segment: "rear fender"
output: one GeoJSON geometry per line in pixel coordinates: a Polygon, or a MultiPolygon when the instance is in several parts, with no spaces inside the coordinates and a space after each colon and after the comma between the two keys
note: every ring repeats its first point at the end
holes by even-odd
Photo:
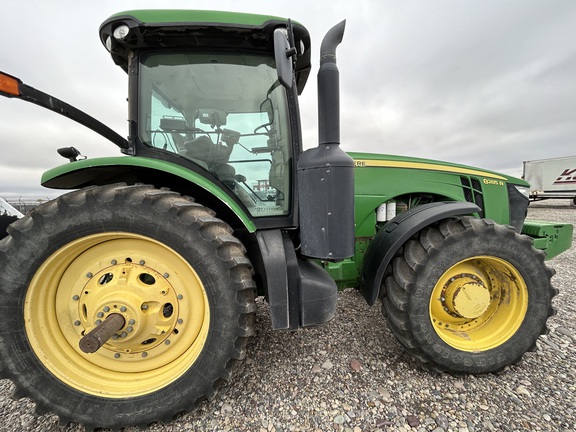
{"type": "Polygon", "coordinates": [[[436,202],[415,207],[398,215],[384,225],[369,244],[365,254],[361,272],[360,289],[369,305],[373,305],[378,297],[383,276],[386,269],[401,246],[416,233],[433,223],[446,218],[473,214],[482,211],[477,205],[467,202],[436,202]]]}
{"type": "Polygon", "coordinates": [[[256,231],[256,226],[239,201],[208,177],[207,173],[202,174],[199,167],[197,172],[190,168],[181,166],[169,161],[135,156],[133,157],[109,157],[80,160],[54,168],[44,173],[41,181],[43,186],[56,189],[76,189],[94,185],[102,185],[123,182],[130,184],[139,183],[151,184],[157,187],[168,187],[183,194],[192,196],[219,213],[223,213],[226,217],[219,216],[232,225],[230,219],[236,219],[244,226],[247,231],[252,233],[256,231]],[[202,197],[196,196],[197,192],[202,197]]]}

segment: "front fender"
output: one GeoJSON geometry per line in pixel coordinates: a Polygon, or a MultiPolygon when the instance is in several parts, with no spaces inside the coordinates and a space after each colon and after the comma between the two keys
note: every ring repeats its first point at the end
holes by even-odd
{"type": "Polygon", "coordinates": [[[480,212],[481,208],[470,202],[454,202],[437,202],[418,206],[400,214],[388,222],[384,226],[376,235],[367,247],[361,271],[360,289],[369,305],[373,305],[378,297],[383,276],[385,271],[395,254],[405,242],[417,232],[435,222],[450,217],[467,215],[480,212]]]}
{"type": "Polygon", "coordinates": [[[120,156],[89,159],[81,160],[56,167],[44,173],[41,180],[43,186],[56,189],[76,189],[92,185],[102,185],[120,182],[126,182],[132,184],[139,182],[155,185],[157,187],[169,187],[184,193],[192,186],[205,192],[214,197],[237,217],[248,231],[252,233],[256,231],[256,226],[244,209],[234,198],[216,183],[200,173],[165,160],[133,156],[133,157],[120,156]]]}

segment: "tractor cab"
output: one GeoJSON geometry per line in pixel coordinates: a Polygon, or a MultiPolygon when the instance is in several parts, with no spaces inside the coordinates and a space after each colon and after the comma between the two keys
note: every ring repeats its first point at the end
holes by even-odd
{"type": "Polygon", "coordinates": [[[196,170],[240,201],[252,217],[277,217],[290,219],[288,225],[293,225],[294,195],[292,185],[297,161],[294,156],[301,152],[300,125],[294,112],[296,108],[296,92],[303,90],[310,68],[309,35],[303,26],[275,17],[214,12],[207,17],[205,11],[134,11],[114,15],[101,26],[101,39],[116,63],[129,73],[130,131],[128,154],[162,159],[186,165],[193,164],[196,170]],[[286,48],[292,46],[299,48],[285,56],[286,48]],[[288,79],[280,74],[288,64],[288,79]],[[277,61],[283,64],[283,68],[277,68],[277,61]],[[277,53],[285,54],[277,60],[277,53]]]}
{"type": "MultiPolygon", "coordinates": [[[[277,17],[237,13],[177,10],[173,11],[141,10],[116,14],[104,22],[100,29],[100,37],[116,64],[129,74],[129,139],[123,152],[130,155],[167,161],[197,173],[212,189],[217,188],[228,196],[226,208],[236,204],[258,229],[300,229],[294,242],[296,247],[301,242],[301,252],[305,257],[338,260],[354,255],[353,160],[339,148],[339,83],[335,52],[344,32],[344,21],[331,29],[322,42],[318,79],[319,95],[319,146],[303,153],[297,96],[304,90],[310,70],[310,38],[307,30],[298,23],[277,17]]],[[[209,195],[202,201],[220,213],[227,211],[209,195]]],[[[189,192],[164,179],[164,185],[191,195],[204,194],[196,190],[189,192]]],[[[140,172],[137,181],[157,182],[140,172]]]]}

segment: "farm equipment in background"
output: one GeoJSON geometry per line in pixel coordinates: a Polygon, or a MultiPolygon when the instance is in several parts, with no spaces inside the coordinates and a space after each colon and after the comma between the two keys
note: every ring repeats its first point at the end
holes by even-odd
{"type": "Polygon", "coordinates": [[[71,162],[45,172],[41,183],[48,188],[76,190],[42,205],[9,227],[7,237],[0,241],[0,293],[3,309],[0,334],[0,374],[15,383],[15,396],[34,399],[38,412],[56,412],[62,423],[79,422],[86,426],[115,428],[167,420],[213,394],[237,361],[244,358],[253,327],[256,294],[267,298],[273,329],[295,330],[328,322],[335,313],[338,288],[357,287],[371,306],[380,299],[390,328],[400,343],[427,368],[459,374],[497,372],[534,348],[553,311],[552,270],[543,262],[570,247],[572,225],[525,222],[529,185],[523,180],[473,167],[423,159],[342,151],[340,147],[338,71],[335,52],[343,37],[344,22],[333,27],[323,39],[318,77],[319,146],[304,151],[297,103],[311,70],[309,33],[301,24],[272,16],[202,11],[143,10],[115,14],[102,24],[99,36],[117,64],[129,75],[129,133],[128,140],[81,111],[6,74],[0,74],[0,94],[38,104],[81,123],[115,143],[124,155],[84,160],[74,147],[58,149],[71,162]]]}

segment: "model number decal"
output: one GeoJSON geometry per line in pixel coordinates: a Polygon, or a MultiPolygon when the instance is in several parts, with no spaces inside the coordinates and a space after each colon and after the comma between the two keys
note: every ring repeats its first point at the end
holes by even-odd
{"type": "Polygon", "coordinates": [[[493,185],[504,186],[505,184],[503,181],[499,180],[488,179],[484,178],[483,181],[484,184],[489,185],[493,185]]]}

